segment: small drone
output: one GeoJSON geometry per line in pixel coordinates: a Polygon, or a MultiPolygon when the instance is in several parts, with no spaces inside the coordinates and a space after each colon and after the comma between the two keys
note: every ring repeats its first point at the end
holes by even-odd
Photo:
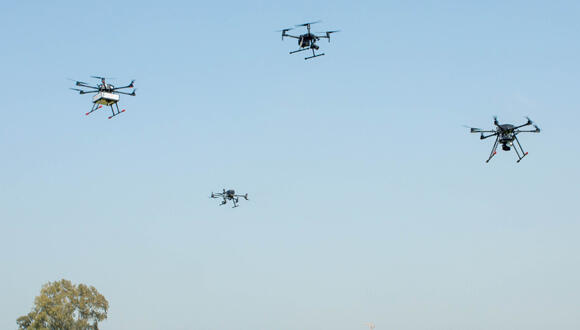
{"type": "Polygon", "coordinates": [[[527,121],[525,124],[517,126],[510,124],[499,124],[497,117],[494,117],[494,125],[496,126],[495,130],[484,130],[477,128],[468,127],[471,133],[481,133],[480,139],[482,140],[491,137],[496,136],[496,139],[489,157],[486,162],[489,162],[496,153],[496,149],[500,143],[504,151],[508,151],[513,147],[518,157],[518,164],[528,153],[524,151],[517,137],[517,134],[527,132],[536,133],[540,133],[540,128],[534,124],[530,118],[526,117],[527,121]],[[536,128],[533,130],[522,130],[519,128],[532,125],[536,128]],[[484,133],[492,133],[486,136],[484,133]],[[514,140],[517,144],[517,148],[514,142],[514,140]]]}
{"type": "Polygon", "coordinates": [[[243,197],[246,200],[248,200],[248,194],[242,195],[236,195],[234,190],[231,189],[226,191],[224,188],[222,193],[212,193],[210,197],[213,198],[223,198],[223,201],[219,204],[221,205],[225,205],[229,199],[230,200],[232,201],[234,205],[233,208],[238,207],[239,197],[243,197]]]}
{"type": "Polygon", "coordinates": [[[79,94],[86,94],[97,93],[93,98],[93,105],[91,110],[85,114],[88,115],[104,106],[102,105],[110,106],[112,111],[112,115],[108,117],[110,119],[117,115],[125,111],[125,109],[119,110],[118,103],[120,99],[120,94],[135,96],[136,88],[130,93],[120,91],[121,89],[134,88],[134,84],[135,80],[132,80],[129,85],[121,87],[116,87],[105,82],[107,78],[94,76],[90,78],[100,79],[101,83],[96,86],[91,86],[85,82],[77,81],[75,82],[76,86],[89,89],[85,90],[76,88],[71,88],[71,89],[79,92],[79,94]],[[116,107],[116,113],[113,107],[114,104],[116,107]]]}
{"type": "Polygon", "coordinates": [[[305,58],[305,60],[325,55],[324,53],[318,54],[314,52],[320,48],[316,43],[321,38],[327,38],[330,43],[330,35],[333,33],[339,32],[339,30],[332,31],[320,32],[318,33],[324,33],[324,35],[318,35],[311,33],[311,24],[319,23],[321,21],[315,21],[317,22],[312,22],[296,25],[296,27],[306,27],[308,32],[297,37],[286,33],[294,28],[289,28],[277,31],[278,32],[282,32],[282,38],[287,37],[298,39],[298,44],[300,49],[291,52],[288,54],[293,54],[299,52],[311,49],[313,55],[305,58]]]}

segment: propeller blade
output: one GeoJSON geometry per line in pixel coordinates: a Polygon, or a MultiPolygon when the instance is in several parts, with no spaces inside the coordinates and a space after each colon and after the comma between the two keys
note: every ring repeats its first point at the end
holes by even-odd
{"type": "Polygon", "coordinates": [[[286,28],[281,30],[275,31],[278,32],[282,32],[281,39],[282,41],[285,35],[286,37],[286,32],[291,31],[289,30],[293,30],[293,28],[286,28]]]}
{"type": "Polygon", "coordinates": [[[117,78],[109,77],[105,77],[95,76],[91,76],[91,78],[99,79],[101,80],[106,79],[113,80],[117,78]]]}
{"type": "Polygon", "coordinates": [[[88,91],[75,88],[69,88],[72,90],[77,91],[80,93],[78,94],[82,94],[95,93],[99,91],[88,91]]]}
{"type": "Polygon", "coordinates": [[[529,125],[533,124],[533,122],[530,118],[526,116],[525,118],[527,119],[529,125]]]}
{"type": "Polygon", "coordinates": [[[339,32],[342,30],[335,30],[331,31],[319,31],[315,33],[319,33],[330,34],[339,32]]]}
{"type": "Polygon", "coordinates": [[[466,125],[461,125],[464,127],[470,129],[470,132],[473,133],[477,133],[482,131],[482,129],[478,128],[471,127],[466,125]]]}
{"type": "Polygon", "coordinates": [[[130,95],[132,96],[136,96],[136,90],[138,89],[134,89],[132,93],[130,95]]]}
{"type": "Polygon", "coordinates": [[[300,24],[298,25],[296,25],[296,27],[300,27],[307,26],[313,24],[319,23],[322,21],[320,20],[316,21],[300,24]]]}

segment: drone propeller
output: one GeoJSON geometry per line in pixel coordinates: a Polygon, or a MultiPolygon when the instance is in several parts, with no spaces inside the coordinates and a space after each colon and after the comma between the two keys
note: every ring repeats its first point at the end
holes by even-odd
{"type": "Polygon", "coordinates": [[[340,30],[332,30],[334,31],[318,32],[315,33],[325,33],[326,35],[327,40],[328,38],[328,42],[330,42],[330,34],[340,32],[340,30]]]}
{"type": "Polygon", "coordinates": [[[75,85],[78,86],[84,85],[88,85],[88,83],[80,81],[74,80],[76,79],[66,78],[68,80],[75,82],[75,85]]]}
{"type": "Polygon", "coordinates": [[[136,89],[137,91],[136,87],[130,95],[132,96],[136,96],[136,89]]]}
{"type": "Polygon", "coordinates": [[[478,128],[471,127],[466,125],[462,125],[463,127],[468,128],[469,128],[471,133],[477,133],[483,131],[482,129],[478,128]]]}
{"type": "Polygon", "coordinates": [[[533,122],[530,118],[526,116],[525,118],[527,119],[527,123],[528,125],[532,125],[533,123],[533,122]]]}
{"type": "Polygon", "coordinates": [[[75,88],[70,88],[71,90],[78,91],[80,95],[81,94],[94,93],[98,91],[87,91],[75,88]]]}
{"type": "Polygon", "coordinates": [[[316,21],[300,24],[295,26],[297,27],[310,26],[308,25],[319,23],[322,21],[320,20],[316,21]]]}
{"type": "Polygon", "coordinates": [[[108,77],[92,76],[90,77],[93,78],[101,80],[110,79],[108,80],[113,80],[116,78],[108,77]]]}
{"type": "Polygon", "coordinates": [[[332,31],[328,31],[327,30],[326,35],[328,39],[329,44],[330,42],[330,34],[340,32],[340,30],[336,30],[332,31]]]}
{"type": "Polygon", "coordinates": [[[283,41],[283,37],[287,34],[285,33],[291,30],[293,30],[293,28],[286,28],[284,29],[275,31],[278,32],[282,32],[281,40],[282,39],[283,41]]]}

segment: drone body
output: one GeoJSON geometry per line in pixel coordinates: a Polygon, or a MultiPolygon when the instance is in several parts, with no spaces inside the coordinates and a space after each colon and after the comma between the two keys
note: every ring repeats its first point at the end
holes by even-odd
{"type": "Polygon", "coordinates": [[[501,144],[504,151],[510,151],[512,147],[516,153],[518,158],[517,162],[519,163],[528,153],[524,151],[517,137],[518,134],[526,132],[536,133],[540,133],[540,128],[537,126],[528,118],[525,124],[517,126],[510,124],[500,124],[495,116],[494,118],[494,125],[497,127],[493,130],[484,130],[477,128],[470,128],[470,133],[481,133],[480,139],[482,140],[491,137],[496,136],[496,139],[489,157],[486,162],[489,162],[497,152],[498,145],[501,144]],[[535,130],[525,130],[519,129],[529,125],[534,125],[535,130]],[[484,133],[490,133],[487,135],[484,133]]]}
{"type": "Polygon", "coordinates": [[[318,21],[315,22],[305,23],[304,24],[296,25],[296,27],[307,27],[307,33],[298,36],[287,34],[288,31],[292,30],[292,28],[289,28],[278,31],[278,32],[282,32],[282,41],[284,37],[288,37],[297,39],[299,47],[299,49],[289,53],[292,54],[307,50],[312,50],[312,56],[305,57],[305,60],[325,55],[324,53],[316,54],[315,51],[319,49],[319,46],[315,43],[322,38],[326,38],[330,43],[330,34],[334,33],[339,32],[338,30],[332,31],[327,31],[322,35],[317,35],[311,32],[311,25],[320,22],[318,21]]]}
{"type": "Polygon", "coordinates": [[[225,205],[228,201],[232,201],[234,205],[233,208],[240,206],[238,205],[239,201],[239,197],[243,197],[246,200],[248,200],[248,194],[242,195],[237,195],[235,194],[235,190],[231,189],[226,191],[224,188],[222,193],[212,193],[210,197],[211,198],[221,198],[224,200],[219,204],[221,205],[225,205]]]}
{"type": "Polygon", "coordinates": [[[86,89],[72,88],[71,89],[79,92],[79,94],[89,94],[96,93],[93,97],[93,105],[90,111],[85,114],[88,115],[99,109],[104,105],[110,107],[112,111],[112,115],[108,117],[110,119],[119,114],[126,111],[125,109],[119,110],[118,103],[120,99],[120,94],[135,96],[136,88],[130,94],[119,90],[129,88],[134,88],[134,80],[131,81],[129,85],[121,87],[116,87],[106,82],[106,78],[93,76],[92,78],[100,79],[101,83],[95,86],[91,86],[85,82],[77,81],[76,80],[75,85],[86,89]],[[116,112],[114,107],[116,107],[116,112]]]}

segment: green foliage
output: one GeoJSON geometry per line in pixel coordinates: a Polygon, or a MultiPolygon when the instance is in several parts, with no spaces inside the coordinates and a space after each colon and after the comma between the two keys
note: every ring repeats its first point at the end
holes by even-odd
{"type": "Polygon", "coordinates": [[[62,279],[63,280],[47,283],[42,287],[40,295],[35,298],[34,307],[31,312],[17,319],[18,329],[39,330],[98,330],[98,322],[107,319],[108,301],[94,287],[81,284],[77,285],[73,285],[70,281],[62,279]]]}

